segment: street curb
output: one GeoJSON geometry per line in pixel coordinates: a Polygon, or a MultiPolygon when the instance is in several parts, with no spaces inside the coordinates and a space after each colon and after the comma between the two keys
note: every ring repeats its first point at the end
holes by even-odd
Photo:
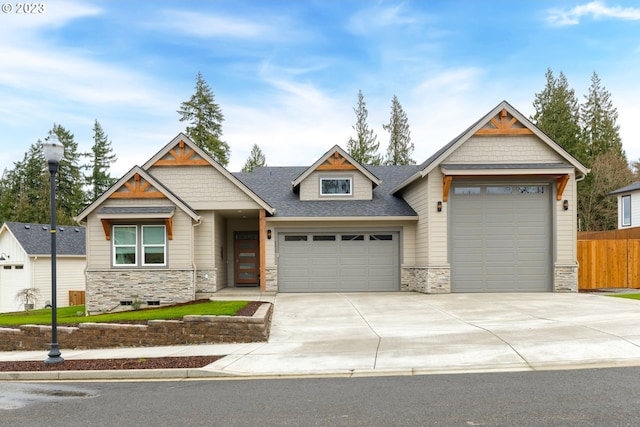
{"type": "Polygon", "coordinates": [[[608,362],[598,361],[591,363],[556,363],[532,366],[516,365],[512,366],[458,367],[434,368],[414,368],[383,370],[342,370],[319,372],[274,373],[263,373],[259,374],[232,372],[225,372],[203,368],[174,369],[112,370],[55,371],[38,371],[0,372],[0,381],[23,381],[27,382],[40,381],[111,381],[190,380],[223,379],[245,380],[252,379],[285,379],[308,378],[358,378],[382,376],[407,376],[468,374],[547,371],[636,367],[640,367],[640,360],[613,360],[608,362]]]}

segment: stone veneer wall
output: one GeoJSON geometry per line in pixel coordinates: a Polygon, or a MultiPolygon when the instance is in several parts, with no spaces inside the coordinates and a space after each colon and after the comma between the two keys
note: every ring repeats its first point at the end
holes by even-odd
{"type": "Polygon", "coordinates": [[[217,268],[211,268],[209,269],[201,269],[197,270],[196,275],[196,293],[202,295],[212,295],[219,290],[217,282],[217,268]]]}
{"type": "Polygon", "coordinates": [[[401,291],[413,291],[425,293],[451,293],[450,278],[450,267],[403,267],[401,273],[401,291]]]}
{"type": "Polygon", "coordinates": [[[567,265],[560,265],[556,264],[554,267],[554,281],[553,290],[556,292],[578,292],[578,270],[579,266],[577,264],[567,265]]]}
{"type": "MultiPolygon", "coordinates": [[[[273,307],[271,303],[263,303],[251,317],[243,316],[186,316],[181,320],[152,320],[146,325],[86,323],[73,327],[58,327],[58,343],[62,349],[92,349],[122,347],[136,347],[228,343],[267,342],[269,335],[273,307]]],[[[24,325],[17,328],[0,328],[0,351],[23,351],[27,350],[44,351],[48,349],[51,338],[51,326],[31,325],[24,325]]]]}
{"type": "Polygon", "coordinates": [[[277,267],[266,267],[266,287],[265,291],[274,292],[278,292],[278,284],[277,279],[278,275],[278,271],[277,267]]]}
{"type": "Polygon", "coordinates": [[[90,313],[108,312],[118,308],[121,301],[140,301],[144,303],[148,301],[159,301],[161,305],[191,301],[195,299],[194,278],[193,270],[143,269],[107,269],[103,270],[87,270],[86,275],[86,310],[90,313]]]}

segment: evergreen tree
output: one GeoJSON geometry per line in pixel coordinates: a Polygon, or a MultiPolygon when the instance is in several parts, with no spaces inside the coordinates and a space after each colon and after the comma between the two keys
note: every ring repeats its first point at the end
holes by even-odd
{"type": "Polygon", "coordinates": [[[583,126],[583,137],[588,147],[589,155],[593,158],[604,153],[613,152],[622,159],[626,159],[619,133],[619,126],[617,123],[618,114],[616,108],[612,105],[610,93],[601,84],[599,76],[594,72],[591,78],[591,83],[585,104],[582,105],[581,112],[581,119],[583,126]]]}
{"type": "Polygon", "coordinates": [[[189,100],[181,103],[180,108],[177,112],[181,115],[180,121],[186,121],[188,124],[186,128],[186,133],[197,145],[208,153],[223,166],[228,166],[230,155],[230,148],[228,144],[220,139],[222,132],[222,123],[224,119],[220,106],[216,104],[213,92],[202,76],[199,71],[196,78],[195,92],[189,100]]]}
{"type": "Polygon", "coordinates": [[[580,110],[578,100],[575,95],[575,91],[569,87],[566,77],[561,71],[557,79],[555,78],[551,69],[548,69],[545,75],[546,79],[546,85],[543,91],[535,94],[534,106],[535,112],[531,119],[536,126],[573,156],[583,163],[588,165],[588,155],[585,144],[581,138],[580,121],[580,110]]]}
{"type": "Polygon", "coordinates": [[[86,203],[91,203],[115,183],[117,179],[110,176],[109,171],[110,166],[118,159],[113,151],[112,145],[99,122],[95,119],[93,130],[94,131],[92,151],[86,155],[90,158],[90,162],[87,168],[91,173],[84,177],[88,186],[87,198],[86,203]]]}
{"type": "Polygon", "coordinates": [[[242,169],[242,172],[252,172],[254,168],[258,167],[262,167],[266,166],[266,160],[265,156],[260,148],[257,144],[253,144],[249,157],[246,161],[242,169]]]}
{"type": "Polygon", "coordinates": [[[612,230],[617,228],[618,218],[617,198],[607,195],[612,191],[632,183],[634,179],[633,173],[629,168],[626,161],[614,149],[594,156],[591,167],[591,171],[584,181],[578,182],[578,209],[581,229],[591,231],[612,230]]]}
{"type": "Polygon", "coordinates": [[[358,105],[354,109],[356,116],[356,124],[352,126],[356,133],[356,139],[350,137],[347,145],[348,153],[358,162],[365,165],[380,165],[382,162],[382,158],[377,152],[379,148],[379,144],[376,136],[372,129],[369,129],[367,122],[368,113],[361,89],[358,93],[358,105]]]}
{"type": "Polygon", "coordinates": [[[406,165],[416,163],[411,158],[414,149],[414,145],[411,141],[408,119],[406,114],[398,100],[396,95],[394,95],[392,101],[390,122],[382,127],[390,133],[389,145],[387,149],[385,164],[390,165],[406,165]]]}
{"type": "MultiPolygon", "coordinates": [[[[83,186],[84,182],[80,164],[80,153],[78,153],[78,145],[74,140],[74,135],[70,132],[60,125],[54,124],[53,128],[49,132],[50,135],[55,133],[59,140],[64,146],[64,155],[60,163],[60,167],[56,176],[57,186],[57,222],[61,224],[73,224],[73,217],[81,211],[84,205],[85,197],[83,190],[83,186]]],[[[43,156],[43,162],[46,163],[43,156]]]]}
{"type": "Polygon", "coordinates": [[[45,223],[49,223],[49,174],[46,168],[42,148],[42,144],[39,139],[38,142],[31,145],[28,151],[20,162],[15,162],[12,170],[6,171],[3,177],[2,192],[0,199],[0,213],[3,222],[10,221],[45,223]]]}

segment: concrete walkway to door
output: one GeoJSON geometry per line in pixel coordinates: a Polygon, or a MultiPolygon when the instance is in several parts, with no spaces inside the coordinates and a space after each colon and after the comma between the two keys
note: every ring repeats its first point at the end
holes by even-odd
{"type": "Polygon", "coordinates": [[[505,294],[459,294],[431,295],[412,293],[281,294],[275,295],[275,307],[270,340],[264,344],[252,344],[214,363],[206,369],[238,375],[392,374],[559,369],[614,366],[640,366],[640,301],[589,294],[549,293],[505,294]]]}

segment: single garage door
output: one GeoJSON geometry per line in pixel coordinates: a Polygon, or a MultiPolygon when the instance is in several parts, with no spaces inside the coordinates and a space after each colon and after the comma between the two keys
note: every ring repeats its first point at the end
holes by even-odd
{"type": "Polygon", "coordinates": [[[472,183],[457,184],[453,184],[450,200],[451,259],[452,292],[531,292],[551,290],[551,196],[549,185],[476,185],[472,183]]]}
{"type": "Polygon", "coordinates": [[[279,292],[347,292],[370,291],[398,291],[400,278],[399,232],[367,232],[306,233],[279,233],[278,242],[279,259],[278,257],[279,292]]]}

